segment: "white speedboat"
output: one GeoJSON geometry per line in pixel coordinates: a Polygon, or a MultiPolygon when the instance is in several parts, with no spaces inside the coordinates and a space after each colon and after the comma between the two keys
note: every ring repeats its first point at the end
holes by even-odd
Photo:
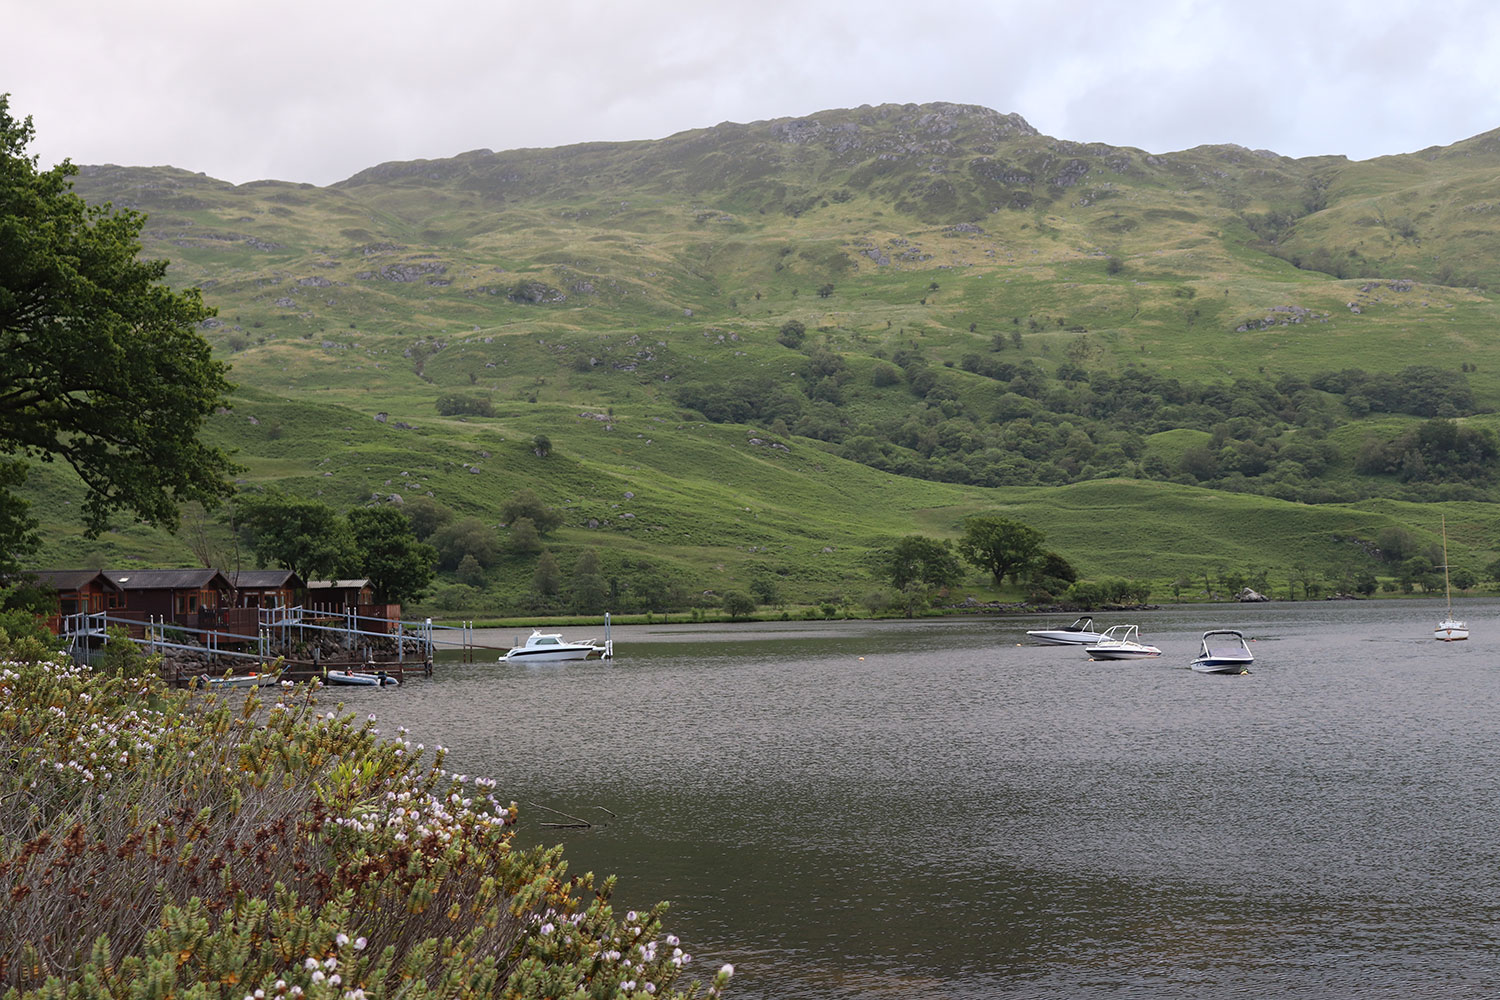
{"type": "Polygon", "coordinates": [[[610,655],[609,643],[601,644],[592,638],[581,642],[565,642],[559,633],[543,633],[535,629],[524,644],[514,646],[498,659],[502,662],[549,662],[605,658],[610,655]]]}
{"type": "Polygon", "coordinates": [[[1029,630],[1025,633],[1039,644],[1076,645],[1083,645],[1096,642],[1102,638],[1102,634],[1096,631],[1092,619],[1087,616],[1076,620],[1072,625],[1057,629],[1029,630]]]}
{"type": "Polygon", "coordinates": [[[1446,547],[1446,526],[1444,517],[1442,523],[1444,576],[1445,580],[1445,594],[1447,602],[1447,612],[1444,620],[1437,625],[1434,631],[1434,638],[1441,641],[1453,641],[1466,640],[1470,637],[1467,623],[1456,619],[1452,616],[1451,599],[1451,588],[1449,584],[1449,572],[1446,547]]]}
{"type": "Polygon", "coordinates": [[[1247,672],[1247,668],[1254,661],[1254,656],[1241,632],[1230,629],[1209,630],[1203,634],[1200,654],[1190,665],[1194,671],[1206,673],[1226,673],[1237,674],[1247,672]]]}
{"type": "Polygon", "coordinates": [[[1085,646],[1085,650],[1093,660],[1126,660],[1156,657],[1161,655],[1161,650],[1157,647],[1141,643],[1139,639],[1139,630],[1137,625],[1117,625],[1109,628],[1104,632],[1098,641],[1085,646]]]}

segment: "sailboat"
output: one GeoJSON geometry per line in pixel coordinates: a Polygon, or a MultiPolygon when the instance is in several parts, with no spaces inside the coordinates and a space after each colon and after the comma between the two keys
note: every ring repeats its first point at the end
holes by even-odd
{"type": "Polygon", "coordinates": [[[1442,521],[1444,574],[1445,578],[1445,592],[1447,599],[1447,610],[1445,618],[1434,629],[1434,638],[1441,641],[1455,641],[1468,639],[1469,633],[1467,624],[1454,618],[1451,605],[1451,588],[1449,584],[1449,571],[1446,544],[1446,526],[1444,517],[1442,521]]]}

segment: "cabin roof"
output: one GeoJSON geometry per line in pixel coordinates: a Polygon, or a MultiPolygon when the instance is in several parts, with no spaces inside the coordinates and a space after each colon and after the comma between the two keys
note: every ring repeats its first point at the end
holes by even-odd
{"type": "Polygon", "coordinates": [[[301,578],[292,571],[284,569],[268,569],[264,570],[242,570],[224,574],[236,588],[244,589],[249,588],[298,587],[302,586],[301,578]]]}
{"type": "Polygon", "coordinates": [[[38,570],[33,572],[40,583],[57,591],[80,590],[97,581],[102,581],[106,586],[116,589],[121,589],[108,576],[104,570],[38,570]]]}
{"type": "Polygon", "coordinates": [[[193,568],[188,569],[105,571],[105,576],[117,586],[124,590],[183,589],[229,588],[229,581],[216,569],[193,568]]]}

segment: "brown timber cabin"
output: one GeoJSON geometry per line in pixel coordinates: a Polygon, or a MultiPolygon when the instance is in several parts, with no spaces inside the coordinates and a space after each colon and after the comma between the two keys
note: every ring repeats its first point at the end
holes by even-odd
{"type": "Polygon", "coordinates": [[[65,616],[82,613],[116,612],[125,606],[123,591],[101,570],[44,570],[33,573],[39,585],[55,592],[56,604],[54,612],[48,617],[47,627],[56,634],[61,628],[62,620],[65,616]]]}
{"type": "Polygon", "coordinates": [[[233,589],[231,582],[217,569],[193,569],[105,571],[105,576],[124,593],[125,613],[121,616],[143,621],[152,617],[161,618],[189,629],[213,629],[222,625],[221,609],[228,607],[233,589]]]}

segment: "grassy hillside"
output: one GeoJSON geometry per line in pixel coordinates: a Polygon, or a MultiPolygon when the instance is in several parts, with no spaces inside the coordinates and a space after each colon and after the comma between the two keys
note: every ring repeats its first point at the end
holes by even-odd
{"type": "MultiPolygon", "coordinates": [[[[513,492],[528,487],[566,514],[554,545],[566,570],[586,547],[597,547],[622,585],[659,573],[686,593],[741,588],[770,573],[795,600],[856,599],[878,585],[871,554],[903,533],[953,536],[965,513],[1000,509],[1037,525],[1085,574],[1149,576],[1160,584],[1222,568],[1282,574],[1301,563],[1383,569],[1371,551],[1381,530],[1400,525],[1430,535],[1438,518],[1419,502],[1444,501],[1458,562],[1483,567],[1498,549],[1486,505],[1496,487],[1483,460],[1400,464],[1428,420],[1448,418],[1477,433],[1496,428],[1500,351],[1495,344],[1500,145],[1494,133],[1422,153],[1357,163],[1216,146],[1164,154],[1042,137],[1016,116],[956,105],[887,106],[692,131],[663,140],[490,153],[378,166],[328,188],[272,182],[236,186],[169,168],[85,167],[76,187],[86,198],[148,212],[147,254],[172,260],[171,281],[201,287],[220,315],[203,331],[241,386],[234,410],[214,420],[208,434],[238,451],[248,487],[272,482],[343,505],[422,496],[490,523],[513,492]],[[1409,397],[1454,399],[1447,410],[1395,399],[1395,384],[1431,379],[1409,397]],[[441,415],[439,401],[457,396],[474,403],[469,416],[441,415]],[[1147,407],[1128,396],[1139,385],[1174,403],[1147,407]],[[538,459],[529,445],[537,433],[551,438],[554,454],[538,459]],[[1349,368],[1386,383],[1329,378],[1349,368]]],[[[32,476],[48,527],[47,563],[187,562],[182,542],[132,529],[86,543],[70,534],[68,479],[47,468],[32,476]]],[[[452,608],[524,601],[533,563],[517,556],[492,567],[479,590],[447,584],[435,600],[452,608]]]]}

